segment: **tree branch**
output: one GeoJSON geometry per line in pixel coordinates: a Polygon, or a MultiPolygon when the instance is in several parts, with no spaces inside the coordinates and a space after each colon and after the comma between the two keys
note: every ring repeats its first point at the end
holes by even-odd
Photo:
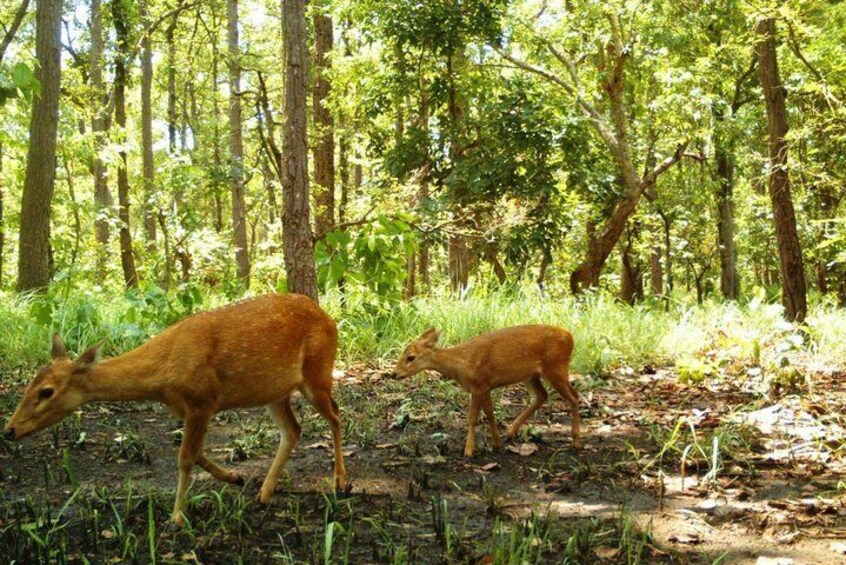
{"type": "Polygon", "coordinates": [[[22,0],[21,4],[15,14],[12,21],[11,26],[7,29],[0,45],[0,61],[1,63],[8,47],[11,43],[21,24],[27,12],[30,0],[22,0]]]}

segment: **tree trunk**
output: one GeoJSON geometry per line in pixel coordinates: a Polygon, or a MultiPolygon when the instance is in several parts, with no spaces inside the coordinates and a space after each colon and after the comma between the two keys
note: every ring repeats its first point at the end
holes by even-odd
{"type": "Polygon", "coordinates": [[[283,236],[288,290],[303,294],[318,300],[314,253],[314,238],[311,230],[308,176],[308,158],[306,104],[307,88],[307,62],[305,0],[283,0],[283,47],[286,60],[284,150],[286,163],[283,186],[284,198],[284,227],[283,236]]]}
{"type": "Polygon", "coordinates": [[[219,233],[223,230],[223,205],[221,181],[223,168],[221,154],[219,125],[220,121],[220,113],[218,97],[218,76],[219,72],[218,61],[218,51],[216,43],[212,47],[212,77],[213,87],[212,91],[213,113],[213,157],[214,171],[212,188],[214,204],[214,227],[216,232],[219,233]]]}
{"type": "Polygon", "coordinates": [[[127,77],[127,71],[126,67],[130,47],[128,43],[128,23],[123,3],[115,0],[112,4],[113,21],[116,33],[117,49],[115,61],[114,92],[115,116],[116,124],[120,131],[121,147],[119,152],[118,173],[118,194],[120,229],[119,233],[121,262],[124,275],[125,284],[127,288],[136,288],[138,284],[138,277],[135,264],[130,226],[130,218],[129,187],[127,165],[127,154],[125,148],[126,122],[125,96],[127,77]]]}
{"type": "Polygon", "coordinates": [[[94,182],[95,224],[95,234],[97,245],[95,270],[100,279],[105,278],[109,257],[110,223],[112,214],[113,198],[108,186],[106,167],[101,156],[108,132],[110,119],[108,115],[107,104],[103,81],[103,53],[104,47],[101,0],[91,0],[91,50],[90,81],[93,97],[92,128],[94,139],[94,158],[91,170],[94,182]]]}
{"type": "Polygon", "coordinates": [[[315,200],[315,232],[319,238],[333,229],[334,223],[335,209],[334,194],[334,121],[331,113],[326,105],[330,90],[331,61],[329,55],[333,47],[333,26],[331,17],[322,12],[323,6],[319,5],[315,7],[314,25],[315,43],[314,61],[315,65],[315,74],[312,103],[316,141],[313,152],[314,156],[315,200]]]}
{"type": "MultiPolygon", "coordinates": [[[[447,68],[449,85],[448,102],[451,132],[450,149],[450,160],[453,166],[461,159],[463,151],[462,145],[463,141],[459,130],[463,125],[463,101],[455,81],[455,67],[463,65],[465,59],[462,46],[454,55],[447,57],[447,68]]],[[[457,230],[448,236],[448,267],[451,291],[461,293],[469,286],[469,269],[470,253],[465,236],[461,230],[464,221],[458,221],[457,230]]]]}
{"type": "Polygon", "coordinates": [[[230,133],[229,137],[230,153],[230,176],[232,199],[232,226],[238,277],[244,288],[249,288],[250,266],[248,243],[244,186],[243,143],[242,132],[240,78],[241,71],[239,58],[238,17],[238,0],[227,0],[229,72],[229,111],[230,133]]]}
{"type": "Polygon", "coordinates": [[[715,155],[718,179],[720,183],[717,195],[718,219],[718,242],[721,270],[721,291],[724,297],[729,300],[736,300],[739,295],[739,283],[736,268],[736,250],[734,238],[734,205],[733,198],[734,176],[734,164],[732,158],[721,146],[717,145],[715,155]]]}
{"type": "Polygon", "coordinates": [[[803,322],[807,311],[806,285],[801,248],[796,227],[795,215],[790,190],[787,163],[787,145],[786,138],[788,127],[785,100],[785,89],[779,78],[775,38],[776,24],[773,18],[759,20],[755,31],[759,38],[756,48],[758,53],[761,82],[767,109],[767,120],[769,139],[769,154],[768,189],[773,210],[780,265],[780,273],[782,285],[782,300],[787,318],[792,321],[803,322]]]}
{"type": "Polygon", "coordinates": [[[41,95],[34,97],[33,104],[20,221],[18,275],[17,290],[22,291],[46,288],[50,280],[50,214],[55,180],[57,127],[61,73],[60,56],[60,26],[62,10],[62,0],[39,0],[36,9],[36,57],[38,61],[35,76],[41,86],[41,95]]]}
{"type": "Polygon", "coordinates": [[[4,281],[5,252],[5,234],[6,236],[4,220],[4,188],[2,183],[3,163],[3,152],[4,148],[1,139],[0,141],[0,289],[2,289],[4,281]]]}
{"type": "Polygon", "coordinates": [[[144,193],[143,216],[148,251],[155,251],[157,235],[156,224],[156,215],[154,201],[154,181],[155,169],[153,147],[152,120],[152,87],[153,77],[152,52],[149,25],[149,16],[146,3],[142,1],[141,6],[143,23],[141,51],[141,94],[142,150],[144,193]]]}
{"type": "Polygon", "coordinates": [[[643,294],[642,267],[639,260],[633,252],[634,243],[638,235],[638,229],[630,224],[626,230],[626,234],[620,243],[621,267],[620,294],[620,299],[629,304],[633,304],[638,300],[643,299],[643,294]]]}
{"type": "MultiPolygon", "coordinates": [[[[166,48],[167,84],[167,110],[168,144],[169,151],[172,155],[176,150],[177,109],[176,108],[176,58],[175,31],[178,24],[179,11],[177,9],[173,14],[165,32],[166,48]]],[[[177,5],[181,4],[180,0],[177,5]]]]}

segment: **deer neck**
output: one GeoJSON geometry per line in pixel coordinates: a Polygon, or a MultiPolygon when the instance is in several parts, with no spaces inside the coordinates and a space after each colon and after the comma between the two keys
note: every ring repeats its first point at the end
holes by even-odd
{"type": "Polygon", "coordinates": [[[86,380],[86,395],[88,401],[119,401],[162,400],[162,383],[157,374],[157,365],[139,348],[117,357],[103,360],[94,367],[86,380]]]}
{"type": "Polygon", "coordinates": [[[432,352],[431,359],[432,368],[446,377],[456,381],[463,386],[469,381],[472,373],[470,365],[462,354],[455,348],[451,348],[439,349],[435,348],[432,352]]]}

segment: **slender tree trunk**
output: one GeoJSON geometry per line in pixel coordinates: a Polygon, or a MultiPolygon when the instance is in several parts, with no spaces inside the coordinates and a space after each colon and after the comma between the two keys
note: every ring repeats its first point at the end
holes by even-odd
{"type": "Polygon", "coordinates": [[[350,148],[349,135],[344,131],[339,140],[339,169],[340,191],[340,198],[338,206],[338,222],[342,223],[346,221],[346,214],[348,202],[348,196],[350,181],[349,154],[350,148]]]}
{"type": "Polygon", "coordinates": [[[1,139],[0,141],[0,289],[3,289],[4,279],[5,253],[5,240],[6,236],[4,218],[4,188],[2,183],[4,148],[1,139]]]}
{"type": "Polygon", "coordinates": [[[100,0],[91,0],[91,51],[90,82],[93,95],[92,130],[94,138],[94,159],[92,165],[92,173],[94,182],[95,224],[95,235],[97,243],[96,258],[96,272],[101,279],[105,278],[109,257],[110,223],[112,214],[113,198],[108,186],[107,171],[101,156],[109,128],[109,119],[103,80],[103,55],[104,45],[102,21],[102,8],[100,0]]]}
{"type": "MultiPolygon", "coordinates": [[[[736,300],[739,295],[739,284],[736,267],[736,250],[734,238],[734,202],[733,198],[734,178],[734,164],[733,157],[726,149],[719,133],[715,140],[715,151],[716,171],[719,183],[717,194],[718,224],[718,249],[720,257],[721,273],[721,291],[724,297],[729,300],[736,300]]],[[[726,120],[724,111],[715,112],[715,119],[721,124],[726,120]]]]}
{"type": "Polygon", "coordinates": [[[284,198],[284,229],[283,236],[288,287],[290,291],[304,294],[316,300],[318,296],[314,258],[314,238],[311,230],[308,176],[308,155],[306,105],[307,87],[307,62],[305,0],[283,0],[283,45],[286,61],[284,151],[286,163],[283,186],[284,198]]]}
{"type": "MultiPolygon", "coordinates": [[[[171,154],[175,153],[176,149],[177,112],[176,77],[176,56],[175,33],[178,23],[179,13],[177,10],[173,15],[165,31],[166,49],[167,93],[167,115],[168,137],[168,147],[171,154]]],[[[176,4],[181,5],[181,0],[176,4]]]]}
{"type": "Polygon", "coordinates": [[[314,23],[315,45],[314,59],[315,63],[315,74],[312,105],[315,131],[317,139],[314,147],[315,233],[319,237],[332,230],[334,223],[335,209],[334,186],[335,167],[334,158],[334,122],[332,114],[326,106],[331,87],[330,82],[331,62],[329,55],[333,47],[333,25],[331,17],[322,12],[323,5],[318,5],[315,10],[314,23]]]}
{"type": "Polygon", "coordinates": [[[50,215],[55,179],[59,95],[61,76],[60,53],[60,26],[62,10],[62,0],[39,0],[36,9],[36,57],[39,63],[34,75],[41,85],[41,95],[34,97],[21,210],[17,290],[22,291],[46,288],[50,281],[50,215]]]}
{"type": "Polygon", "coordinates": [[[639,230],[630,224],[627,228],[624,236],[620,242],[621,270],[620,293],[620,299],[629,304],[633,304],[638,300],[643,298],[642,266],[639,260],[633,251],[633,247],[638,235],[639,230]]]}
{"type": "MultiPolygon", "coordinates": [[[[420,120],[422,128],[425,133],[424,139],[426,140],[423,152],[423,164],[425,170],[421,178],[421,183],[417,195],[417,206],[429,199],[430,193],[430,172],[431,168],[430,164],[429,141],[429,101],[426,82],[422,80],[420,89],[421,93],[420,108],[420,120]]],[[[418,254],[418,266],[421,286],[425,288],[430,286],[430,255],[430,245],[425,233],[420,239],[418,254]]]]}
{"type": "Polygon", "coordinates": [[[768,188],[774,216],[776,236],[779,254],[782,289],[782,300],[787,318],[799,322],[803,322],[807,311],[806,294],[806,285],[801,248],[798,236],[787,167],[787,145],[786,136],[788,131],[787,114],[785,102],[785,89],[779,78],[775,37],[776,25],[774,18],[761,19],[756,26],[756,33],[759,37],[756,48],[758,53],[761,82],[766,103],[769,140],[769,165],[768,188]]]}
{"type": "Polygon", "coordinates": [[[141,51],[141,106],[142,138],[142,151],[144,191],[143,218],[148,251],[155,251],[157,235],[156,224],[156,214],[154,200],[154,184],[155,168],[153,146],[152,121],[152,88],[153,76],[152,53],[149,25],[149,16],[146,3],[141,1],[140,7],[142,14],[143,25],[141,51]]]}
{"type": "Polygon", "coordinates": [[[212,187],[213,193],[215,215],[214,216],[214,223],[215,231],[219,234],[223,229],[223,207],[221,181],[223,174],[223,168],[221,155],[219,123],[220,121],[220,113],[218,97],[218,80],[219,70],[218,63],[219,57],[216,44],[212,46],[212,72],[213,90],[212,94],[213,110],[213,154],[214,174],[212,187]]]}
{"type": "MultiPolygon", "coordinates": [[[[463,124],[463,106],[461,95],[455,83],[456,66],[461,66],[464,61],[464,54],[460,50],[447,59],[449,90],[448,103],[451,129],[450,158],[453,165],[460,160],[463,150],[461,146],[462,140],[459,131],[463,124]]],[[[448,268],[451,288],[453,292],[462,292],[468,287],[470,254],[465,235],[461,230],[463,222],[459,222],[455,231],[448,236],[448,268]]]]}
{"type": "MultiPolygon", "coordinates": [[[[130,223],[129,187],[127,165],[127,154],[123,143],[119,152],[118,175],[118,194],[120,229],[119,233],[121,262],[124,275],[125,284],[127,288],[136,288],[139,282],[135,264],[130,223]]],[[[127,75],[126,66],[129,52],[127,15],[124,11],[124,4],[119,1],[113,1],[112,6],[113,21],[116,33],[117,51],[115,62],[114,93],[115,117],[116,124],[120,131],[121,140],[125,140],[126,134],[126,115],[125,102],[127,75]]]]}
{"type": "Polygon", "coordinates": [[[240,61],[238,29],[238,0],[228,0],[227,7],[228,28],[229,80],[230,91],[229,110],[230,133],[229,137],[230,151],[230,176],[232,199],[232,226],[238,277],[244,288],[249,288],[250,262],[248,243],[244,183],[243,144],[240,93],[240,61]]]}

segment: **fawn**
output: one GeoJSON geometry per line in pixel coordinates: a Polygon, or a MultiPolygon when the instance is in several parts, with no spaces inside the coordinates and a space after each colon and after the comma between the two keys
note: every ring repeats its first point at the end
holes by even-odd
{"type": "Polygon", "coordinates": [[[490,390],[507,385],[524,382],[533,397],[533,401],[506,430],[506,437],[515,438],[520,428],[545,401],[548,396],[541,382],[542,377],[570,404],[572,419],[572,440],[574,448],[580,448],[579,398],[568,377],[568,369],[574,346],[573,335],[566,330],[548,325],[526,325],[512,327],[481,335],[457,346],[446,348],[435,347],[440,333],[431,327],[405,349],[398,361],[392,376],[396,378],[405,378],[425,370],[434,370],[456,381],[462,389],[471,393],[468,417],[468,429],[464,456],[471,457],[475,446],[475,426],[483,409],[490,425],[494,448],[500,447],[501,442],[495,418],[490,390]]]}
{"type": "Polygon", "coordinates": [[[274,460],[260,490],[258,501],[266,504],[272,496],[284,464],[299,439],[301,430],[290,404],[291,394],[298,389],[330,424],[334,445],[334,488],[344,488],[347,476],[343,462],[339,408],[332,397],[333,369],[338,340],[335,322],[313,300],[298,294],[261,296],[183,319],[134,350],[114,358],[98,361],[99,343],[71,361],[59,335],[53,337],[52,362],[41,369],[26,391],[5,429],[6,439],[19,439],[57,423],[88,402],[149,400],[164,403],[173,415],[184,420],[184,433],[178,457],[178,487],[171,521],[180,526],[185,521],[183,512],[192,469],[195,463],[222,482],[245,484],[242,477],[210,460],[202,448],[211,417],[221,410],[243,407],[267,406],[281,429],[282,437],[274,460]]]}

